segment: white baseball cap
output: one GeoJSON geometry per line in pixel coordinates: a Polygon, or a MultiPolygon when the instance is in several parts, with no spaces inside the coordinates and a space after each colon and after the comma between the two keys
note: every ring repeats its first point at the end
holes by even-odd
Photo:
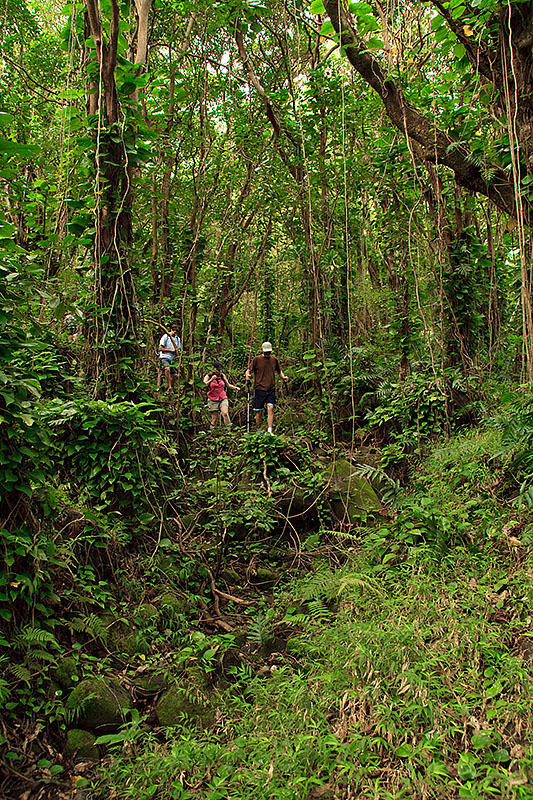
{"type": "Polygon", "coordinates": [[[261,348],[263,353],[268,352],[272,352],[272,345],[270,342],[266,341],[262,344],[261,348]]]}

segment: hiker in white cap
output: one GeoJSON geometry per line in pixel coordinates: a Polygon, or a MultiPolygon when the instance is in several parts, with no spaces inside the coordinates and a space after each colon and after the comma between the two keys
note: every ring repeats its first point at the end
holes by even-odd
{"type": "Polygon", "coordinates": [[[261,347],[262,353],[253,359],[246,370],[246,382],[248,383],[253,372],[254,378],[253,409],[255,413],[257,427],[261,428],[263,411],[266,405],[267,413],[268,434],[272,434],[274,414],[275,396],[275,377],[276,371],[286,383],[289,379],[283,372],[277,358],[272,355],[272,344],[266,340],[261,347]]]}

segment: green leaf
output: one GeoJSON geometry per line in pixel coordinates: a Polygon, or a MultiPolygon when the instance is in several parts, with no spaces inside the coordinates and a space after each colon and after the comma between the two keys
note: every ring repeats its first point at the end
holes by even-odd
{"type": "Polygon", "coordinates": [[[476,749],[481,749],[490,746],[492,743],[492,739],[488,734],[484,733],[477,733],[472,736],[471,742],[472,746],[476,749]]]}
{"type": "Polygon", "coordinates": [[[461,754],[457,766],[458,774],[461,780],[471,780],[475,779],[477,775],[476,764],[479,760],[471,753],[468,752],[461,754]]]}
{"type": "Polygon", "coordinates": [[[105,734],[100,736],[95,740],[94,744],[97,745],[115,744],[120,743],[126,741],[126,735],[123,733],[117,733],[115,734],[105,734]]]}
{"type": "Polygon", "coordinates": [[[322,0],[313,0],[310,7],[310,12],[313,14],[319,15],[325,13],[325,8],[322,0]]]}
{"type": "Polygon", "coordinates": [[[0,222],[0,239],[8,239],[14,234],[15,230],[15,225],[3,222],[0,222]]]}
{"type": "Polygon", "coordinates": [[[410,745],[406,744],[401,744],[396,750],[396,755],[400,758],[410,758],[413,754],[413,749],[410,745]]]}
{"type": "Polygon", "coordinates": [[[448,776],[448,771],[445,764],[439,761],[432,761],[427,768],[427,776],[448,776]]]}
{"type": "Polygon", "coordinates": [[[493,698],[499,694],[503,691],[503,687],[502,682],[498,681],[487,688],[485,692],[487,698],[493,698]]]}
{"type": "Polygon", "coordinates": [[[11,123],[14,119],[13,115],[6,112],[0,112],[0,127],[2,127],[11,123]]]}
{"type": "Polygon", "coordinates": [[[510,760],[510,756],[509,752],[505,749],[496,749],[492,754],[492,759],[496,762],[501,763],[505,763],[510,760]]]}
{"type": "Polygon", "coordinates": [[[330,20],[325,20],[320,29],[320,35],[326,36],[330,36],[335,34],[335,30],[333,25],[330,20]]]}
{"type": "Polygon", "coordinates": [[[39,154],[39,147],[32,145],[22,145],[10,140],[0,139],[0,154],[11,155],[18,155],[31,156],[39,154]]]}

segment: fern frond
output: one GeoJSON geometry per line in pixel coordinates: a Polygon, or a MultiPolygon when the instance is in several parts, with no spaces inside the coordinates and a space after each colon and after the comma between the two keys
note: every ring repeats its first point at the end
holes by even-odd
{"type": "Polygon", "coordinates": [[[94,638],[105,641],[109,634],[107,626],[96,614],[92,613],[87,616],[80,616],[70,621],[69,626],[73,632],[84,633],[94,638]]]}
{"type": "Polygon", "coordinates": [[[57,659],[51,654],[42,650],[31,650],[29,655],[32,661],[37,661],[46,662],[50,663],[57,664],[57,659]]]}
{"type": "Polygon", "coordinates": [[[309,610],[309,616],[316,622],[326,622],[330,620],[332,616],[332,613],[325,603],[324,599],[319,598],[308,601],[307,605],[309,610]]]}
{"type": "Polygon", "coordinates": [[[22,665],[18,664],[14,664],[10,666],[9,670],[16,680],[24,682],[28,684],[30,683],[31,675],[30,671],[22,665]]]}
{"type": "Polygon", "coordinates": [[[343,594],[346,589],[353,587],[369,590],[377,594],[382,595],[384,594],[381,589],[373,579],[368,576],[361,573],[349,573],[341,577],[338,587],[337,596],[343,594]]]}
{"type": "Polygon", "coordinates": [[[2,707],[4,703],[8,700],[11,695],[8,682],[1,678],[0,679],[0,707],[2,707]]]}
{"type": "Polygon", "coordinates": [[[34,646],[38,646],[42,648],[47,645],[59,650],[60,646],[52,633],[48,631],[30,626],[26,626],[13,638],[13,647],[20,650],[24,649],[28,649],[34,646]]]}
{"type": "Polygon", "coordinates": [[[331,599],[336,596],[336,581],[335,574],[330,571],[321,571],[315,573],[302,588],[302,600],[308,601],[320,598],[331,599]]]}

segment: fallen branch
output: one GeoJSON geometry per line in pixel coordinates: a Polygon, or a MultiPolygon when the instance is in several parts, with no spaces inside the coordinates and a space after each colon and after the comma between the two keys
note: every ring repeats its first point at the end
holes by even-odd
{"type": "Polygon", "coordinates": [[[212,591],[221,597],[230,601],[232,601],[238,604],[249,606],[254,605],[256,601],[248,601],[241,599],[217,589],[212,584],[212,591]]]}

